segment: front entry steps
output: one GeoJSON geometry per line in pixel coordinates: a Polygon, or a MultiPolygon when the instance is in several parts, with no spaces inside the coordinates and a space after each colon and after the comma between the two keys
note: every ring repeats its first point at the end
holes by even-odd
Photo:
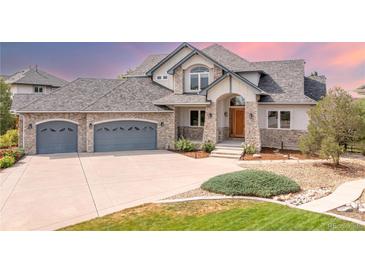
{"type": "Polygon", "coordinates": [[[242,148],[243,139],[229,139],[219,143],[217,143],[215,148],[216,149],[211,152],[210,157],[225,158],[235,159],[239,159],[241,156],[243,151],[242,148]]]}

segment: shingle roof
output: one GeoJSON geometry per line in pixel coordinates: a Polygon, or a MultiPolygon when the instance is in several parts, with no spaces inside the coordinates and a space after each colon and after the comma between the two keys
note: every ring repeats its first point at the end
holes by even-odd
{"type": "Polygon", "coordinates": [[[42,94],[14,94],[12,98],[11,112],[12,111],[16,111],[34,101],[37,100],[42,97],[46,95],[42,94]]]}
{"type": "Polygon", "coordinates": [[[80,78],[59,89],[51,94],[47,94],[19,109],[18,112],[66,112],[81,112],[136,111],[164,111],[169,110],[165,107],[156,106],[151,102],[172,93],[170,90],[157,84],[153,83],[151,78],[143,78],[111,79],[88,79],[80,78]]]}
{"type": "Polygon", "coordinates": [[[318,101],[319,100],[326,95],[326,77],[324,76],[309,76],[304,78],[304,91],[305,95],[306,95],[314,100],[318,101]]]}
{"type": "Polygon", "coordinates": [[[192,105],[199,104],[203,105],[205,104],[209,104],[209,102],[207,102],[206,97],[205,95],[189,94],[171,94],[169,95],[164,97],[153,102],[156,105],[187,105],[191,104],[192,105]]]}
{"type": "Polygon", "coordinates": [[[14,84],[14,83],[19,84],[42,85],[55,87],[59,87],[63,86],[69,82],[48,73],[44,71],[42,71],[36,68],[29,68],[18,72],[17,72],[7,78],[6,81],[7,83],[14,84]]]}
{"type": "Polygon", "coordinates": [[[250,62],[246,60],[238,55],[230,51],[222,46],[217,44],[214,44],[206,48],[202,49],[202,52],[206,54],[230,70],[235,71],[239,71],[243,69],[248,69],[250,66],[250,62]]]}
{"type": "Polygon", "coordinates": [[[147,72],[148,71],[163,59],[168,55],[166,54],[159,54],[157,55],[149,55],[138,67],[127,74],[126,76],[145,76],[147,72]]]}
{"type": "Polygon", "coordinates": [[[18,110],[19,112],[30,111],[64,111],[68,112],[73,111],[79,111],[85,108],[112,89],[121,84],[124,80],[114,79],[91,79],[79,78],[74,81],[58,89],[54,93],[46,94],[40,98],[30,103],[26,106],[18,110]]]}
{"type": "Polygon", "coordinates": [[[172,91],[162,86],[155,83],[149,78],[129,78],[124,82],[113,89],[108,93],[83,110],[86,111],[145,111],[156,112],[170,110],[169,108],[154,105],[153,101],[171,94],[172,91]]]}

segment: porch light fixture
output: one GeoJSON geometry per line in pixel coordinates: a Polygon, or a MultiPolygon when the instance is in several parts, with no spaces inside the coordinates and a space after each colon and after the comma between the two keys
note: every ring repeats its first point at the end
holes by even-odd
{"type": "Polygon", "coordinates": [[[164,122],[161,122],[160,125],[162,127],[164,127],[164,122]]]}
{"type": "Polygon", "coordinates": [[[32,125],[31,122],[28,126],[28,129],[32,129],[32,125]]]}
{"type": "Polygon", "coordinates": [[[224,112],[224,116],[227,117],[228,117],[228,112],[224,112]]]}
{"type": "Polygon", "coordinates": [[[89,129],[92,129],[93,125],[92,123],[89,123],[89,129]]]}
{"type": "Polygon", "coordinates": [[[210,119],[211,118],[213,117],[213,114],[211,113],[208,114],[210,119]]]}
{"type": "Polygon", "coordinates": [[[249,113],[249,118],[252,120],[254,117],[253,113],[249,113]]]}

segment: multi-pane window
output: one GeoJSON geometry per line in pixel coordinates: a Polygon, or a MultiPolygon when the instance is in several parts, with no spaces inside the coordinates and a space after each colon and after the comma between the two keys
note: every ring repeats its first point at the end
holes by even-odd
{"type": "Polygon", "coordinates": [[[193,91],[199,91],[203,89],[208,86],[209,80],[209,69],[205,67],[196,67],[190,70],[190,90],[193,91]]]}
{"type": "Polygon", "coordinates": [[[168,79],[167,75],[163,75],[163,76],[160,75],[156,77],[158,81],[159,80],[167,80],[168,79]]]}
{"type": "Polygon", "coordinates": [[[34,92],[37,93],[42,93],[43,91],[43,87],[39,86],[35,86],[34,88],[34,92]]]}
{"type": "Polygon", "coordinates": [[[273,128],[290,129],[291,113],[290,111],[268,111],[268,128],[273,128]]]}
{"type": "Polygon", "coordinates": [[[191,110],[190,113],[190,126],[204,126],[205,122],[205,110],[191,110]]]}

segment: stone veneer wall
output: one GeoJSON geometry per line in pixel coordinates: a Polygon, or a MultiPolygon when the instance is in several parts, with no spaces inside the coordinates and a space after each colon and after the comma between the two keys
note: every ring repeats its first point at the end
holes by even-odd
{"type": "MultiPolygon", "coordinates": [[[[175,116],[174,112],[162,112],[160,113],[91,113],[87,114],[87,124],[110,120],[116,120],[120,119],[129,120],[138,119],[154,121],[158,122],[157,127],[157,149],[166,149],[174,147],[175,135],[175,116]],[[161,122],[163,122],[165,126],[161,126],[161,122]]],[[[87,127],[87,152],[94,152],[94,143],[93,128],[87,127]]]]}
{"type": "Polygon", "coordinates": [[[18,146],[19,148],[23,148],[23,119],[21,115],[16,116],[18,117],[18,146]]]}
{"type": "Polygon", "coordinates": [[[195,141],[202,141],[203,137],[204,128],[202,127],[181,126],[180,126],[178,128],[178,138],[183,137],[186,139],[192,140],[195,141]]]}
{"type": "Polygon", "coordinates": [[[229,127],[219,127],[218,130],[218,142],[220,142],[229,138],[229,127]]]}
{"type": "Polygon", "coordinates": [[[65,119],[73,121],[78,123],[78,152],[86,152],[86,114],[82,113],[27,113],[29,114],[24,114],[23,118],[24,132],[24,147],[25,153],[30,154],[36,154],[36,123],[52,119],[65,119]],[[30,123],[32,126],[32,128],[29,128],[30,123]]]}
{"type": "Polygon", "coordinates": [[[248,144],[254,145],[258,151],[262,150],[261,149],[261,142],[260,131],[258,123],[258,103],[256,102],[246,102],[245,105],[245,143],[248,144]],[[252,117],[249,117],[251,113],[252,117]]]}
{"type": "Polygon", "coordinates": [[[260,129],[262,146],[267,147],[277,148],[281,148],[281,142],[283,142],[284,149],[298,149],[299,138],[307,133],[303,130],[294,130],[272,129],[260,129]]]}
{"type": "Polygon", "coordinates": [[[179,94],[183,94],[184,89],[183,85],[184,79],[184,72],[181,66],[180,66],[175,70],[174,79],[174,93],[179,94]]]}
{"type": "Polygon", "coordinates": [[[157,145],[158,149],[164,149],[174,147],[175,133],[175,121],[174,112],[166,112],[162,113],[83,113],[38,113],[24,114],[23,122],[24,126],[24,138],[25,142],[24,147],[25,153],[30,154],[36,154],[36,123],[51,119],[66,119],[78,123],[78,152],[93,152],[94,148],[94,144],[93,127],[90,129],[88,125],[92,123],[109,120],[138,119],[154,121],[158,122],[157,129],[157,145]],[[165,126],[160,126],[162,121],[165,126]],[[27,127],[32,123],[32,128],[27,127]]]}
{"type": "Polygon", "coordinates": [[[206,113],[203,137],[203,142],[210,141],[214,143],[217,143],[218,139],[217,128],[217,112],[216,103],[212,101],[210,105],[206,107],[206,113]],[[211,117],[208,116],[212,115],[211,116],[211,117]]]}
{"type": "Polygon", "coordinates": [[[212,80],[215,80],[222,76],[223,72],[222,69],[215,65],[214,66],[213,71],[213,75],[214,79],[212,80]]]}

